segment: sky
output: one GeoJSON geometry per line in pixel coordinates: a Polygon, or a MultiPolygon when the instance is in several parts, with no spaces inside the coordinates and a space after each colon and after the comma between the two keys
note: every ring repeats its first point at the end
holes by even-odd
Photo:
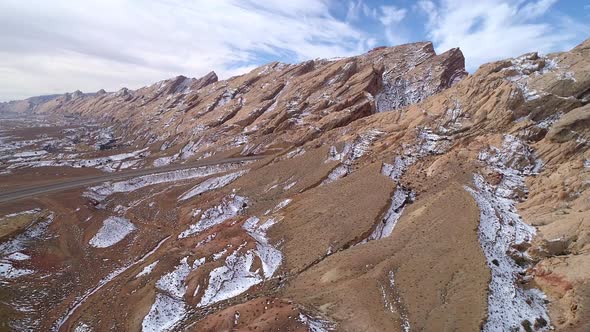
{"type": "Polygon", "coordinates": [[[256,67],[272,61],[295,63],[310,59],[357,55],[379,46],[431,40],[439,53],[458,46],[465,54],[467,70],[473,73],[481,64],[534,51],[545,53],[570,49],[590,36],[590,1],[568,0],[339,0],[111,0],[89,1],[53,0],[0,0],[0,102],[33,96],[75,91],[94,92],[100,89],[115,91],[123,87],[134,89],[179,75],[199,77],[213,70],[222,79],[247,72],[256,67]]]}

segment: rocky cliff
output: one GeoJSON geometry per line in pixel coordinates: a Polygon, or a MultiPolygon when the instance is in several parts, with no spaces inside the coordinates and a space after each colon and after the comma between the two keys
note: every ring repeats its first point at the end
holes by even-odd
{"type": "MultiPolygon", "coordinates": [[[[210,331],[232,330],[391,331],[430,330],[539,331],[584,331],[590,328],[589,250],[590,180],[590,39],[570,51],[541,56],[535,53],[483,65],[473,76],[465,73],[463,55],[455,48],[437,56],[429,42],[376,49],[362,56],[331,60],[316,60],[294,65],[273,63],[221,82],[213,72],[199,79],[179,77],[139,89],[70,98],[57,97],[34,108],[36,113],[74,115],[109,128],[113,149],[142,149],[144,166],[177,163],[195,159],[264,154],[260,161],[202,167],[105,183],[33,201],[41,209],[33,214],[53,237],[43,241],[31,259],[13,263],[30,272],[7,280],[14,302],[36,309],[12,314],[14,327],[32,321],[40,330],[107,329],[156,331],[165,330],[210,331]],[[32,297],[20,287],[24,284],[40,292],[32,297]],[[39,263],[41,257],[52,257],[51,264],[39,263]],[[46,276],[41,282],[33,276],[42,271],[46,276]]],[[[22,168],[43,166],[19,161],[22,168]]],[[[1,255],[15,255],[4,246],[1,255]]]]}

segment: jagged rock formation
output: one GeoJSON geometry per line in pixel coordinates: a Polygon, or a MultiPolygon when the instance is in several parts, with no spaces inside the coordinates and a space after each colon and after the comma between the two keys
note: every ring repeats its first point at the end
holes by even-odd
{"type": "Polygon", "coordinates": [[[76,114],[115,124],[115,130],[134,144],[151,145],[157,142],[168,155],[181,152],[183,156],[206,153],[211,154],[240,147],[244,154],[270,151],[274,149],[300,145],[331,129],[344,126],[355,120],[377,112],[396,109],[414,103],[451,86],[466,75],[463,56],[457,48],[436,56],[431,43],[416,43],[389,48],[376,49],[364,55],[340,60],[314,60],[295,65],[272,63],[244,75],[219,82],[213,71],[200,79],[191,79],[181,76],[134,91],[123,89],[117,92],[77,99],[61,97],[35,109],[39,113],[56,111],[68,114],[76,114]]]}
{"type": "MultiPolygon", "coordinates": [[[[429,42],[377,49],[358,57],[336,60],[315,60],[296,65],[274,63],[222,82],[212,73],[200,79],[179,77],[134,91],[128,89],[91,96],[57,98],[34,109],[38,113],[75,115],[113,128],[104,134],[104,142],[117,141],[118,149],[131,147],[144,156],[146,164],[160,165],[198,158],[266,154],[264,159],[243,164],[208,166],[106,183],[28,202],[45,210],[5,216],[19,225],[43,225],[43,232],[23,231],[27,245],[0,245],[8,289],[15,293],[7,303],[35,309],[11,312],[13,328],[28,324],[42,330],[107,329],[157,331],[162,330],[210,331],[240,329],[265,329],[368,331],[449,330],[587,331],[590,314],[588,234],[590,163],[589,142],[590,40],[569,51],[541,56],[535,53],[484,65],[475,73],[466,77],[459,49],[435,55],[429,42]],[[39,240],[34,250],[27,249],[32,237],[39,240]],[[37,263],[52,256],[51,267],[37,263]],[[21,285],[37,290],[32,297],[21,285]],[[34,276],[42,271],[47,276],[41,281],[34,276]]],[[[119,150],[108,162],[122,160],[119,150]]],[[[16,235],[10,243],[26,243],[16,235]]],[[[15,205],[1,208],[15,212],[15,205]]]]}

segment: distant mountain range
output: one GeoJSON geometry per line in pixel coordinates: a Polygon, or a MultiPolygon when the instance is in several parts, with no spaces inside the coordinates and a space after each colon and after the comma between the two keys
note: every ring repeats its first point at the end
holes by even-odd
{"type": "Polygon", "coordinates": [[[32,113],[36,110],[38,106],[49,102],[58,99],[62,99],[67,101],[76,99],[83,96],[94,96],[100,93],[106,93],[103,89],[95,93],[84,93],[78,90],[77,91],[70,93],[35,96],[22,100],[16,100],[5,102],[0,103],[0,113],[17,113],[19,114],[32,113]]]}

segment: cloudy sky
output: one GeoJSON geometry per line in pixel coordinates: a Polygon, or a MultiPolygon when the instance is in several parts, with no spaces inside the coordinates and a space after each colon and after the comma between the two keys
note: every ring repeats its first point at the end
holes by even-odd
{"type": "Polygon", "coordinates": [[[73,1],[68,0],[0,0],[0,101],[77,90],[92,92],[102,88],[112,92],[122,87],[136,88],[180,74],[197,78],[213,69],[222,79],[242,73],[262,64],[275,60],[292,63],[319,57],[325,58],[360,54],[376,46],[427,40],[432,40],[438,53],[453,47],[460,47],[466,56],[468,70],[473,71],[482,63],[535,50],[545,53],[569,49],[590,36],[590,1],[568,0],[438,0],[429,1],[389,0],[130,0],[73,1]]]}

